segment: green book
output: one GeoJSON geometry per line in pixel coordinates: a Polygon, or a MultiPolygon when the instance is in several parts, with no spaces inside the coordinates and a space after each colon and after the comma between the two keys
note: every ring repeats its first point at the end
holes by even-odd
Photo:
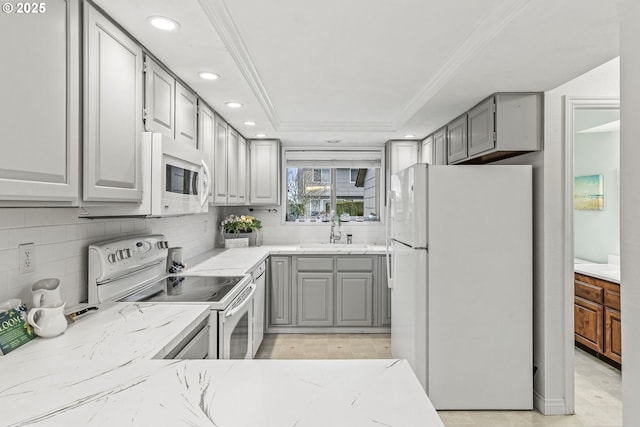
{"type": "Polygon", "coordinates": [[[33,328],[27,321],[27,315],[28,311],[26,305],[23,304],[15,308],[0,313],[0,355],[6,354],[17,348],[36,337],[33,328]]]}

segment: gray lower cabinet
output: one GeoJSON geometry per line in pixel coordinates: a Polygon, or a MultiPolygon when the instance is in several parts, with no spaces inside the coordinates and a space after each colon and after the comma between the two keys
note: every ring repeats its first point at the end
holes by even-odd
{"type": "Polygon", "coordinates": [[[292,315],[291,272],[291,268],[290,257],[271,257],[270,261],[269,300],[269,324],[274,325],[291,325],[292,321],[292,315]]]}
{"type": "Polygon", "coordinates": [[[300,326],[333,326],[334,277],[333,273],[321,272],[297,272],[296,277],[298,300],[297,310],[298,314],[297,324],[300,326]]]}
{"type": "Polygon", "coordinates": [[[376,320],[375,322],[376,326],[387,326],[391,325],[391,291],[387,285],[387,265],[385,256],[380,256],[378,262],[378,267],[377,282],[375,288],[377,293],[376,316],[376,320]]]}
{"type": "Polygon", "coordinates": [[[336,289],[336,326],[371,326],[373,323],[372,304],[373,282],[373,274],[361,272],[338,272],[336,275],[337,280],[336,289]]]}
{"type": "Polygon", "coordinates": [[[390,291],[386,285],[385,257],[368,255],[304,255],[300,256],[271,256],[270,261],[270,269],[268,289],[268,325],[275,328],[306,327],[316,327],[333,328],[335,333],[344,327],[386,327],[390,325],[390,291]]]}

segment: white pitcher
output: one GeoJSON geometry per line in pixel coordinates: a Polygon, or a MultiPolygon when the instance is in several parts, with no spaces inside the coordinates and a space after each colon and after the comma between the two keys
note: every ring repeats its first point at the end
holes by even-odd
{"type": "Polygon", "coordinates": [[[28,322],[33,326],[36,334],[42,337],[54,337],[63,333],[67,327],[67,320],[64,315],[65,302],[62,302],[55,305],[40,307],[35,307],[30,310],[27,317],[28,322]]]}
{"type": "Polygon", "coordinates": [[[49,306],[53,306],[62,302],[60,291],[60,281],[56,278],[47,278],[36,281],[32,286],[33,300],[33,307],[49,306]]]}

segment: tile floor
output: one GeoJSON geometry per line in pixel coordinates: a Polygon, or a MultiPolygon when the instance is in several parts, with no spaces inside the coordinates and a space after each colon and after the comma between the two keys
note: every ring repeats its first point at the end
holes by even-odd
{"type": "MultiPolygon", "coordinates": [[[[620,371],[592,357],[580,349],[576,349],[576,370],[575,374],[576,394],[576,414],[572,416],[544,416],[534,411],[440,411],[439,414],[447,427],[542,427],[546,426],[561,427],[622,427],[621,378],[620,371]]],[[[390,345],[390,336],[386,334],[267,334],[256,356],[259,359],[339,359],[362,358],[391,358],[390,345]]]]}
{"type": "Polygon", "coordinates": [[[392,358],[391,354],[390,335],[386,334],[266,334],[256,356],[257,359],[379,359],[392,358]]]}

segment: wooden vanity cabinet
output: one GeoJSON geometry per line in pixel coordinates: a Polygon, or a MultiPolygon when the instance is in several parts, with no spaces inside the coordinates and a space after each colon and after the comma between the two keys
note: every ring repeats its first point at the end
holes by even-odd
{"type": "Polygon", "coordinates": [[[610,283],[611,286],[605,288],[604,332],[604,355],[621,364],[622,359],[621,336],[620,294],[619,284],[610,283]]]}
{"type": "Polygon", "coordinates": [[[574,319],[575,341],[618,363],[622,363],[621,354],[620,285],[615,283],[577,273],[575,273],[574,280],[575,297],[574,302],[574,319]]]}

